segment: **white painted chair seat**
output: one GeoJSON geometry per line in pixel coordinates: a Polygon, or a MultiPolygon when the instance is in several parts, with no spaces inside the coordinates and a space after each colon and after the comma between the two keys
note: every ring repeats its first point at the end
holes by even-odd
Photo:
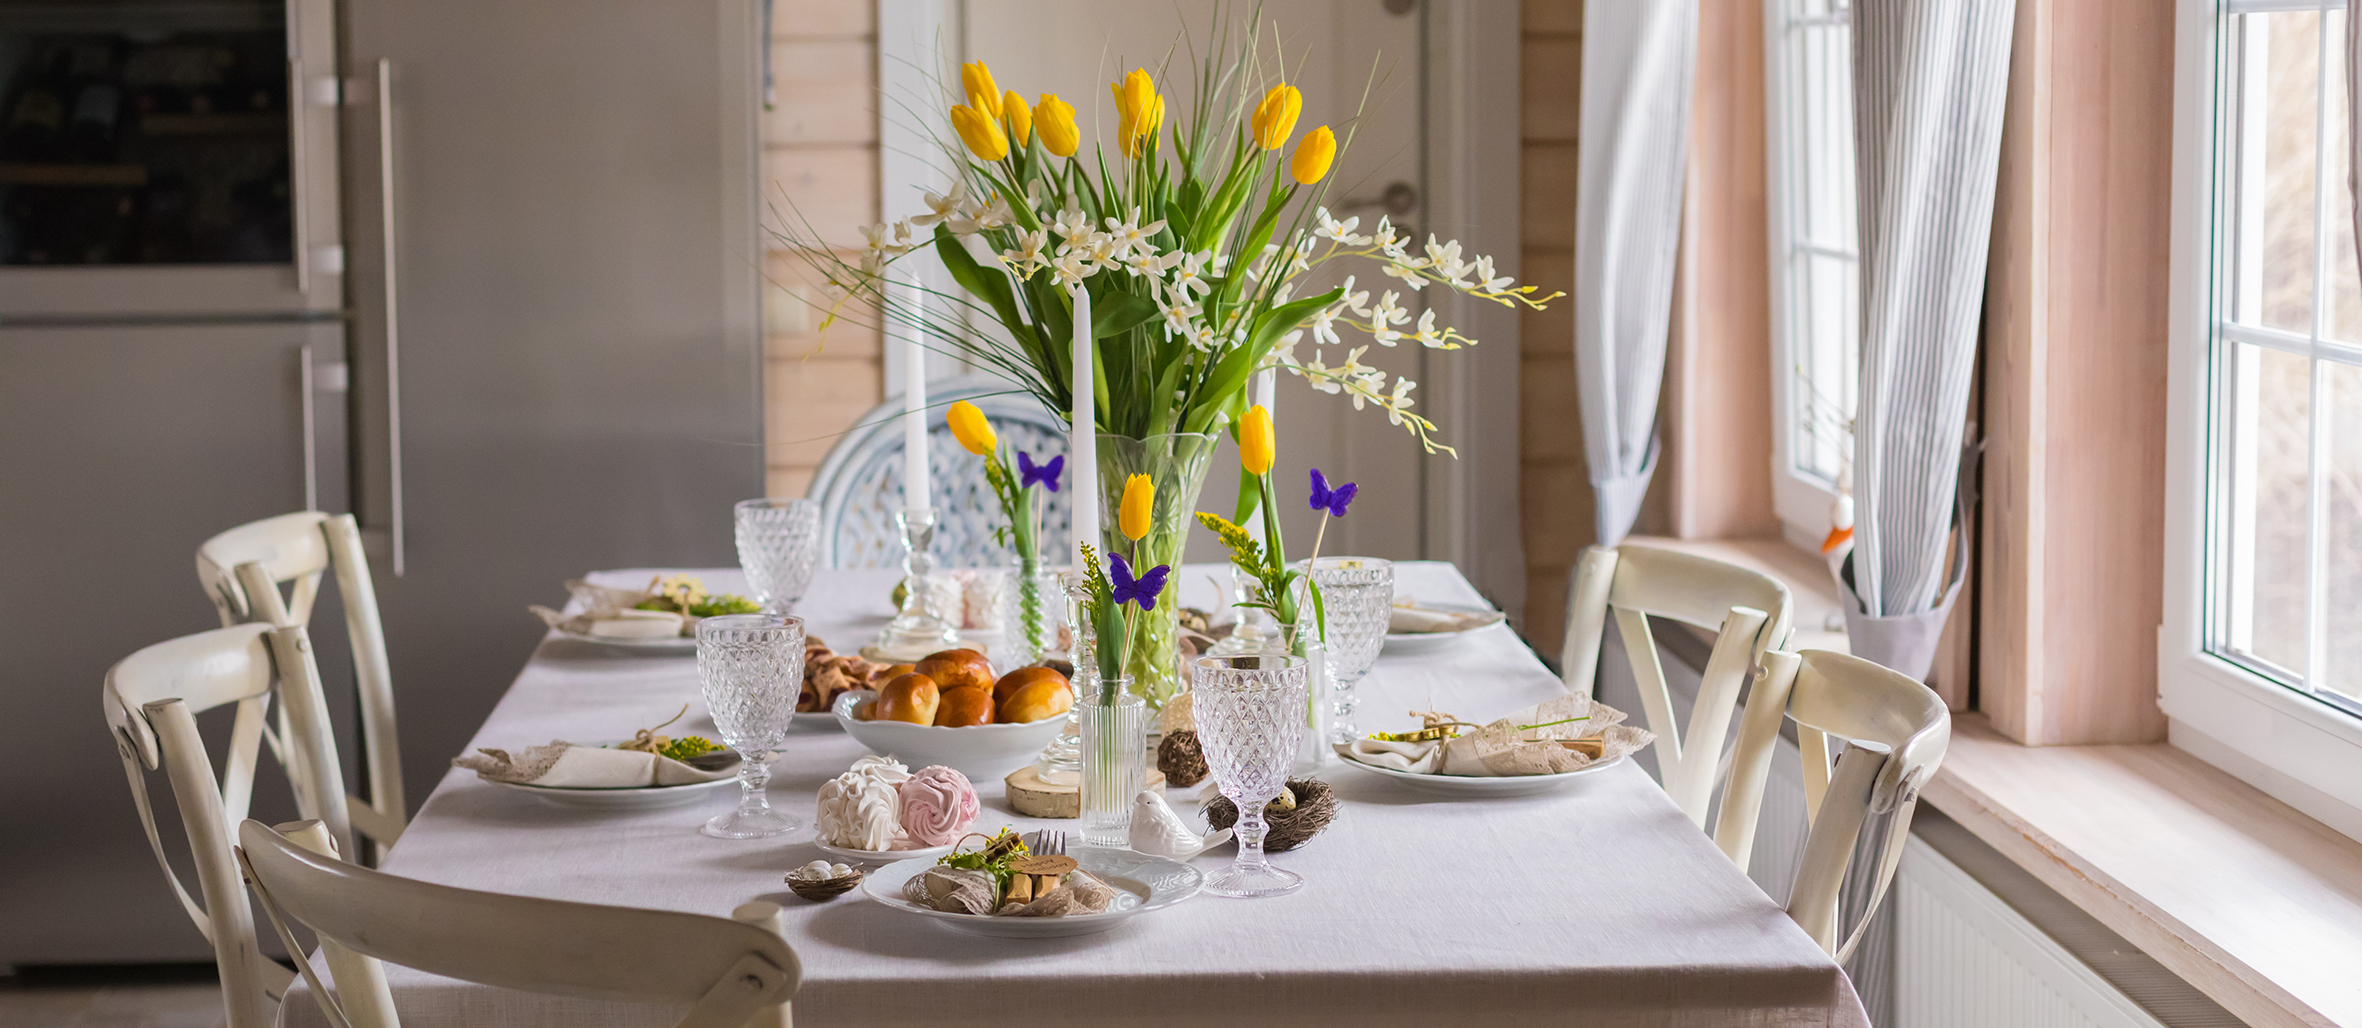
{"type": "MultiPolygon", "coordinates": [[[[971,375],[929,384],[928,463],[932,500],[940,515],[932,550],[938,568],[1006,567],[1014,556],[993,537],[992,527],[1002,516],[980,459],[960,446],[946,425],[942,412],[961,399],[976,404],[993,424],[1001,440],[1040,463],[1067,453],[1066,426],[1032,397],[999,378],[971,375]]],[[[832,447],[807,491],[821,507],[821,566],[839,568],[900,566],[905,553],[894,515],[903,508],[904,431],[900,399],[892,399],[870,410],[832,447]]],[[[1059,492],[1044,497],[1040,543],[1042,554],[1065,554],[1070,536],[1071,469],[1066,469],[1059,492]]]]}
{"type": "Polygon", "coordinates": [[[1942,699],[1922,683],[1870,661],[1828,650],[1767,653],[1764,671],[1746,705],[1716,832],[1717,842],[1742,869],[1748,865],[1770,764],[1783,719],[1796,721],[1810,829],[1788,905],[1790,916],[1841,962],[1850,954],[1888,890],[1900,861],[1919,791],[1937,770],[1948,746],[1950,715],[1942,699]],[[1871,817],[1891,815],[1865,868],[1876,877],[1855,928],[1839,943],[1839,898],[1861,835],[1871,817]],[[1828,740],[1831,736],[1849,743],[1831,771],[1828,740]]]}
{"type": "MultiPolygon", "coordinates": [[[[247,621],[308,626],[323,574],[334,571],[354,661],[369,799],[347,796],[355,827],[382,847],[393,845],[406,826],[407,818],[389,663],[371,574],[354,517],[307,510],[260,520],[219,533],[200,546],[196,559],[198,577],[226,626],[247,621]]],[[[341,771],[330,779],[342,784],[341,771]]]]}
{"type": "Polygon", "coordinates": [[[299,811],[326,824],[329,834],[351,845],[343,792],[332,776],[339,761],[322,704],[309,640],[302,627],[256,624],[228,627],[164,642],[138,651],[108,670],[102,692],[105,714],[148,839],[174,893],[216,952],[228,1028],[260,1028],[271,1023],[270,1009],[293,976],[259,953],[251,914],[233,853],[234,826],[247,817],[268,705],[275,691],[284,709],[283,764],[294,784],[299,811]],[[166,772],[194,860],[202,903],[192,897],[171,865],[156,825],[145,773],[160,769],[166,772]],[[197,714],[230,704],[237,710],[218,779],[195,720],[197,714]],[[326,780],[310,769],[331,769],[326,780]]]}
{"type": "Polygon", "coordinates": [[[800,985],[800,961],[780,935],[779,907],[762,901],[741,905],[731,918],[531,898],[461,889],[398,877],[338,860],[317,823],[302,822],[277,829],[249,820],[239,827],[240,851],[248,882],[291,953],[300,953],[288,922],[299,922],[316,932],[337,986],[331,994],[308,959],[299,959],[299,970],[330,1023],[341,1028],[393,1028],[398,1022],[379,962],[393,963],[449,978],[527,991],[598,999],[691,1005],[682,1028],[788,1027],[790,1001],[800,985]]]}
{"type": "Polygon", "coordinates": [[[1768,576],[1706,557],[1642,545],[1588,548],[1581,557],[1570,591],[1561,670],[1569,692],[1592,695],[1607,621],[1614,617],[1637,684],[1647,725],[1656,737],[1654,747],[1662,783],[1675,804],[1696,824],[1704,828],[1726,738],[1742,687],[1768,650],[1785,645],[1790,633],[1791,599],[1785,585],[1768,576]],[[1718,634],[1686,722],[1677,720],[1648,617],[1664,617],[1718,634]]]}

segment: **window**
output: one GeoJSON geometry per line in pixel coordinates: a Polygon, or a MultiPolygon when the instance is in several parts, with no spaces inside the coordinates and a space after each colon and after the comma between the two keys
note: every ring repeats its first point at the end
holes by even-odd
{"type": "Polygon", "coordinates": [[[1858,389],[1859,277],[1855,198],[1849,0],[1766,0],[1768,157],[1774,309],[1775,496],[1778,512],[1792,542],[1817,548],[1830,524],[1831,501],[1852,452],[1850,429],[1858,389]]]}
{"type": "Polygon", "coordinates": [[[2173,742],[2356,837],[2362,837],[2362,352],[2362,272],[2357,269],[2349,187],[2344,0],[2181,0],[2177,72],[2165,623],[2160,639],[2160,701],[2171,720],[2173,742]]]}
{"type": "Polygon", "coordinates": [[[2287,10],[2233,13],[2227,20],[2218,80],[2228,129],[2216,157],[2221,212],[2215,249],[2219,290],[2214,331],[2210,482],[2212,543],[2208,574],[2206,650],[2259,675],[2354,712],[2362,707],[2362,549],[2362,271],[2358,273],[2349,187],[2343,10],[2287,10]]]}

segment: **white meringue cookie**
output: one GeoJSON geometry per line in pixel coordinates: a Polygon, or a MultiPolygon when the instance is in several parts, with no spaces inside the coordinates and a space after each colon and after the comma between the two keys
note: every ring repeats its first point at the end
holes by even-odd
{"type": "Polygon", "coordinates": [[[842,848],[881,851],[891,848],[899,834],[896,786],[868,773],[856,770],[841,774],[821,788],[817,801],[816,833],[822,842],[842,848]]]}
{"type": "Polygon", "coordinates": [[[873,755],[863,756],[852,763],[850,771],[877,778],[896,787],[912,778],[913,774],[907,766],[889,756],[873,755]]]}

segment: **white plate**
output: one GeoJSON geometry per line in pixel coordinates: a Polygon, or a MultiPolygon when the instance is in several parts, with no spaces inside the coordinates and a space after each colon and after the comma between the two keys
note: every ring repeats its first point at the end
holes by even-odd
{"type": "Polygon", "coordinates": [[[646,810],[686,804],[711,795],[718,788],[736,786],[738,778],[734,775],[717,780],[680,785],[621,788],[562,788],[480,779],[488,784],[529,793],[556,805],[588,809],[615,810],[646,810]]]}
{"type": "Polygon", "coordinates": [[[1447,613],[1490,615],[1490,620],[1476,626],[1455,631],[1426,633],[1390,633],[1385,636],[1383,652],[1400,654],[1423,653],[1443,648],[1461,640],[1505,625],[1505,615],[1487,606],[1434,602],[1418,604],[1418,609],[1447,613]]]}
{"type": "Polygon", "coordinates": [[[973,915],[938,911],[912,903],[902,896],[903,883],[936,864],[932,858],[897,861],[866,875],[860,886],[872,899],[892,909],[933,919],[951,929],[971,934],[1004,938],[1051,938],[1084,935],[1112,930],[1135,916],[1174,905],[1196,894],[1202,885],[1203,873],[1188,864],[1127,850],[1081,847],[1069,850],[1081,867],[1116,889],[1117,897],[1107,912],[1048,918],[973,915]]]}
{"type": "Polygon", "coordinates": [[[945,845],[905,850],[878,851],[844,848],[816,841],[815,845],[822,852],[841,861],[880,862],[925,858],[931,863],[933,859],[951,851],[952,845],[945,845]]]}
{"type": "Polygon", "coordinates": [[[1623,760],[1622,756],[1592,763],[1580,769],[1553,775],[1481,777],[1413,773],[1373,765],[1340,755],[1340,763],[1354,769],[1395,779],[1414,789],[1441,795],[1471,798],[1527,796],[1549,791],[1618,764],[1623,760]]]}
{"type": "Polygon", "coordinates": [[[572,641],[649,653],[694,655],[697,641],[694,636],[681,636],[654,638],[631,638],[596,636],[557,629],[557,633],[562,637],[572,641]]]}

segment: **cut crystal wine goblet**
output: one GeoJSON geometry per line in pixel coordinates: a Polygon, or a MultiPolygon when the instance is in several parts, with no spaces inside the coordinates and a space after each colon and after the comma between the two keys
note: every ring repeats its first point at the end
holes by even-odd
{"type": "Polygon", "coordinates": [[[704,823],[701,833],[718,838],[747,839],[779,835],[802,828],[801,820],[771,809],[765,790],[770,775],[769,762],[781,751],[802,686],[805,631],[802,619],[772,613],[707,617],[697,624],[697,661],[705,700],[722,741],[740,754],[740,801],[735,810],[704,823]]]}
{"type": "Polygon", "coordinates": [[[1252,654],[1202,657],[1196,663],[1193,706],[1199,737],[1211,775],[1221,793],[1236,805],[1238,853],[1231,867],[1207,875],[1204,887],[1210,894],[1239,898],[1259,898],[1286,894],[1303,887],[1302,876],[1271,865],[1262,849],[1268,828],[1264,809],[1284,788],[1304,726],[1309,672],[1307,660],[1290,655],[1252,654]]]}

